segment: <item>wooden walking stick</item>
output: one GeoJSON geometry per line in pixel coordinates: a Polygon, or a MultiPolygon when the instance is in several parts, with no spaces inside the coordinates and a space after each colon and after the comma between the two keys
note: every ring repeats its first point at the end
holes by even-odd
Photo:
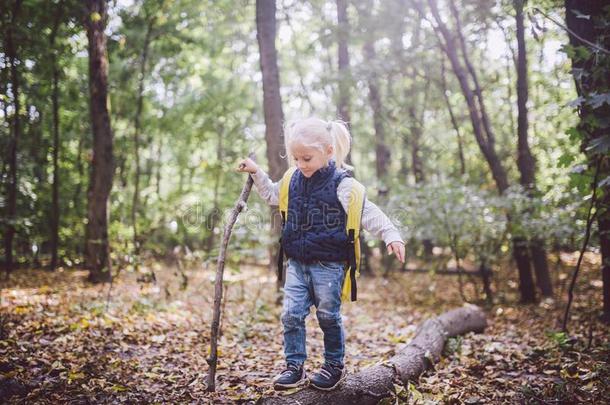
{"type": "MultiPolygon", "coordinates": [[[[225,226],[217,263],[217,268],[215,280],[215,292],[213,312],[213,318],[211,330],[211,337],[210,352],[209,356],[206,360],[209,366],[209,371],[207,377],[207,392],[215,392],[215,379],[218,356],[218,349],[217,342],[219,331],[220,316],[223,291],[222,285],[225,260],[227,246],[231,235],[233,225],[234,225],[240,212],[245,208],[253,183],[252,175],[248,175],[247,180],[235,205],[231,212],[227,222],[225,226]]],[[[254,161],[254,153],[250,153],[248,157],[254,161]]]]}

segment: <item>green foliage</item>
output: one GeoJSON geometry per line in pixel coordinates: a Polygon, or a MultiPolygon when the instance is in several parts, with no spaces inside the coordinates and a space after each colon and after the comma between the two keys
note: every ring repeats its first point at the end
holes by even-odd
{"type": "MultiPolygon", "coordinates": [[[[438,246],[452,249],[455,256],[493,263],[508,252],[511,236],[551,235],[551,243],[574,248],[583,216],[582,198],[590,189],[591,172],[578,148],[592,128],[608,128],[610,121],[599,117],[576,127],[577,118],[568,102],[574,107],[607,108],[609,97],[607,88],[576,99],[565,57],[552,53],[568,39],[563,32],[530,12],[530,25],[536,36],[528,44],[530,67],[530,118],[532,145],[538,164],[538,186],[541,195],[528,199],[521,190],[511,190],[503,198],[494,194],[489,170],[472,135],[472,129],[459,87],[446,61],[446,90],[441,83],[441,55],[433,32],[417,12],[398,1],[374,2],[369,17],[357,3],[349,6],[351,72],[341,77],[336,68],[336,18],[333,2],[320,1],[278,3],[278,49],[282,98],[286,119],[313,114],[326,118],[335,117],[339,79],[349,87],[353,140],[352,156],[357,178],[367,185],[371,201],[380,187],[390,189],[390,202],[383,203],[413,241],[433,240],[438,246]],[[388,178],[378,179],[375,170],[376,130],[373,126],[368,95],[370,77],[377,77],[382,104],[381,113],[386,143],[391,150],[388,178]],[[416,126],[422,131],[418,146],[426,179],[424,185],[414,186],[411,151],[416,126]],[[445,90],[455,115],[467,167],[462,175],[457,152],[457,137],[443,95],[445,90]],[[375,37],[376,59],[363,60],[362,45],[375,37]],[[509,211],[515,220],[512,229],[506,229],[506,215],[509,211]]],[[[138,258],[134,256],[132,212],[135,177],[134,136],[141,78],[143,85],[139,145],[140,164],[139,193],[136,223],[143,252],[163,255],[177,246],[186,246],[196,256],[210,260],[216,255],[225,213],[232,207],[246,177],[233,171],[236,161],[253,149],[263,169],[266,160],[260,70],[253,2],[201,2],[190,0],[138,0],[134,2],[109,3],[108,48],[109,62],[109,87],[116,168],[109,209],[112,258],[129,269],[138,258]],[[145,45],[148,40],[146,64],[142,66],[145,45]],[[250,128],[254,136],[244,137],[244,128],[250,128]]],[[[24,1],[16,29],[21,87],[23,134],[19,142],[17,218],[9,220],[17,227],[16,254],[22,262],[49,259],[52,160],[52,57],[56,58],[59,75],[60,158],[59,162],[60,256],[67,265],[81,264],[84,247],[88,181],[92,154],[89,103],[87,43],[82,5],[75,1],[49,2],[24,1]],[[51,36],[57,23],[55,39],[51,46],[51,36]]],[[[515,39],[511,2],[489,3],[465,1],[461,17],[471,56],[485,93],[499,154],[513,184],[517,182],[515,159],[515,73],[509,48],[499,51],[492,44],[515,39]]],[[[235,269],[244,258],[265,259],[268,240],[269,210],[253,192],[248,213],[237,223],[231,243],[238,247],[226,264],[235,269]]],[[[5,150],[11,138],[12,92],[1,91],[0,105],[10,116],[0,122],[0,147],[5,150]]],[[[602,153],[610,147],[605,137],[589,141],[587,153],[602,153]]],[[[564,46],[567,55],[585,58],[592,50],[564,46]]],[[[3,91],[10,76],[7,64],[0,66],[3,91]]],[[[550,0],[536,5],[549,13],[558,7],[550,0]]],[[[11,13],[3,9],[1,23],[4,29],[10,25],[11,13]]],[[[579,78],[598,77],[601,71],[579,71],[579,78]]],[[[3,165],[2,186],[8,187],[8,178],[3,165]]],[[[3,227],[10,221],[2,216],[0,222],[3,227]]]]}
{"type": "Polygon", "coordinates": [[[460,259],[471,258],[475,263],[491,265],[507,255],[510,250],[510,239],[517,236],[527,240],[540,239],[544,240],[551,246],[576,246],[581,237],[582,221],[578,219],[584,214],[583,200],[577,194],[565,192],[557,199],[554,192],[547,195],[530,197],[520,186],[512,186],[501,197],[494,191],[485,191],[473,186],[445,180],[420,186],[402,189],[388,203],[387,210],[394,221],[400,225],[404,234],[416,242],[421,243],[425,240],[431,240],[436,246],[449,248],[453,256],[460,259]],[[507,228],[507,215],[511,217],[511,229],[507,228]]]}
{"type": "Polygon", "coordinates": [[[501,201],[490,192],[483,192],[471,186],[441,182],[437,184],[431,184],[407,190],[400,194],[408,196],[408,201],[392,201],[398,207],[391,209],[392,214],[405,210],[402,216],[406,221],[403,226],[408,235],[418,241],[432,240],[436,246],[449,247],[455,256],[461,259],[465,258],[468,254],[474,254],[480,262],[490,263],[501,254],[500,248],[505,239],[506,227],[506,222],[503,216],[501,201]]]}
{"type": "Polygon", "coordinates": [[[560,332],[552,331],[547,331],[546,334],[549,339],[555,344],[561,348],[564,348],[569,344],[570,340],[569,336],[564,332],[558,331],[560,332]]]}
{"type": "Polygon", "coordinates": [[[607,50],[603,50],[603,45],[608,43],[607,25],[610,20],[610,7],[605,7],[605,14],[591,16],[582,14],[579,10],[568,10],[576,14],[578,18],[588,18],[599,35],[595,40],[598,45],[564,45],[562,49],[573,62],[574,67],[572,71],[580,95],[570,106],[578,109],[581,119],[579,123],[570,130],[570,135],[582,144],[584,150],[592,161],[598,156],[607,156],[610,150],[610,134],[608,130],[610,123],[608,116],[610,109],[610,80],[608,74],[610,70],[610,55],[607,50]]]}

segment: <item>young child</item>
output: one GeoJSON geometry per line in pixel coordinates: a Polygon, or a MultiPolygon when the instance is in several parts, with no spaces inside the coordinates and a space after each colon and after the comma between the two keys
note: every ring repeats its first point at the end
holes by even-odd
{"type": "MultiPolygon", "coordinates": [[[[343,163],[350,149],[351,137],[347,128],[341,121],[327,122],[317,118],[306,118],[287,124],[285,128],[285,141],[287,156],[297,168],[290,183],[288,213],[282,234],[282,246],[288,259],[284,289],[283,311],[281,318],[284,329],[284,348],[286,367],[274,380],[274,389],[279,390],[292,388],[304,384],[307,380],[303,365],[306,359],[306,340],[305,319],[312,305],[316,307],[317,318],[324,335],[325,362],[321,369],[309,379],[313,387],[323,390],[333,390],[345,376],[344,358],[345,336],[340,312],[342,285],[345,274],[344,267],[349,255],[345,229],[350,191],[355,180],[345,171],[353,168],[343,163]]],[[[388,255],[393,253],[404,263],[405,247],[399,232],[383,212],[372,202],[365,200],[362,216],[362,228],[383,239],[387,247],[388,255]]],[[[251,173],[259,195],[270,205],[279,205],[279,182],[272,182],[266,173],[251,159],[242,160],[237,170],[251,173]]]]}

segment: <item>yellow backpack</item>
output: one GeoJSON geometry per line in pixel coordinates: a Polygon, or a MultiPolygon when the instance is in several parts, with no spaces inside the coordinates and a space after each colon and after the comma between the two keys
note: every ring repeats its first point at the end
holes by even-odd
{"type": "MultiPolygon", "coordinates": [[[[342,301],[356,301],[357,297],[357,286],[356,279],[360,274],[361,251],[359,235],[360,237],[361,221],[365,198],[365,186],[354,180],[349,199],[346,226],[346,232],[348,235],[350,246],[349,259],[344,271],[349,272],[349,277],[345,276],[342,288],[342,301]]],[[[279,210],[282,217],[282,230],[285,225],[288,207],[289,195],[289,187],[291,179],[297,167],[291,167],[286,172],[280,181],[279,196],[279,210]]],[[[283,250],[280,237],[280,243],[278,259],[278,277],[281,281],[283,270],[283,250]]]]}

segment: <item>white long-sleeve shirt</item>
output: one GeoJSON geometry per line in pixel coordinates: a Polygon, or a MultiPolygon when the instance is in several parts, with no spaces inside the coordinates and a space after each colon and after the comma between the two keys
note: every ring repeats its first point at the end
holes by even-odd
{"type": "MultiPolygon", "coordinates": [[[[386,246],[396,241],[404,244],[399,232],[394,225],[378,206],[365,198],[361,222],[363,229],[372,233],[375,237],[380,238],[385,242],[386,246]]],[[[265,172],[259,167],[256,173],[251,174],[259,196],[270,205],[279,205],[279,186],[280,182],[273,182],[265,172]]],[[[337,196],[346,213],[348,210],[348,204],[353,182],[358,181],[351,177],[345,177],[339,184],[337,188],[337,196]]]]}

